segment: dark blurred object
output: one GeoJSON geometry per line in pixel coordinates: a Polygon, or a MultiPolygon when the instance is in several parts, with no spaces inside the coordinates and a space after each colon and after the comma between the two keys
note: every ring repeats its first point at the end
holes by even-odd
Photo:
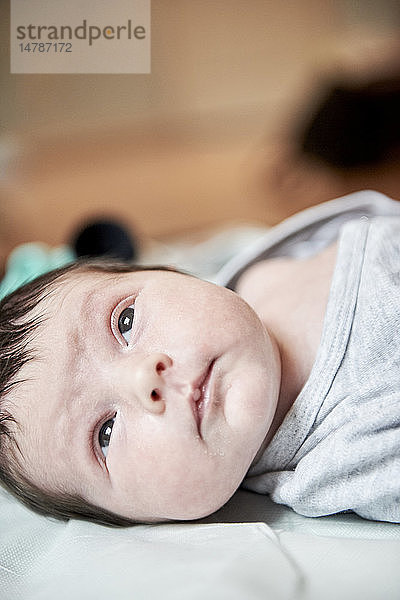
{"type": "Polygon", "coordinates": [[[136,240],[132,238],[128,231],[118,223],[110,220],[94,221],[87,225],[73,237],[72,245],[78,257],[100,257],[117,259],[126,262],[130,262],[134,260],[138,253],[138,246],[136,240]]]}
{"type": "Polygon", "coordinates": [[[358,167],[374,163],[389,157],[394,150],[400,147],[400,75],[362,85],[332,85],[309,122],[304,126],[300,138],[300,149],[307,154],[315,156],[336,167],[358,167]]]}

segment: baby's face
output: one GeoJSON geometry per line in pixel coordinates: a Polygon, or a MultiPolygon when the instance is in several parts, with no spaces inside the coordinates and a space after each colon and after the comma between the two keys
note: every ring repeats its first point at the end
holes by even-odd
{"type": "Polygon", "coordinates": [[[241,298],[231,291],[179,273],[156,271],[145,271],[123,274],[87,272],[70,274],[41,305],[49,318],[40,329],[34,344],[41,358],[26,365],[20,375],[30,379],[14,391],[13,411],[22,428],[19,441],[28,474],[34,481],[47,488],[81,494],[89,501],[126,517],[147,520],[199,518],[215,511],[229,499],[241,483],[271,424],[279,394],[280,366],[276,349],[256,314],[241,298]]]}

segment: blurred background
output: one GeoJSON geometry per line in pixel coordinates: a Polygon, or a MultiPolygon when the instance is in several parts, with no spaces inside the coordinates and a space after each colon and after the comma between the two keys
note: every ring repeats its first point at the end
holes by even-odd
{"type": "Polygon", "coordinates": [[[152,0],[152,70],[150,75],[10,75],[9,39],[10,11],[8,0],[0,0],[1,55],[0,134],[0,255],[1,265],[12,248],[26,241],[41,241],[51,245],[66,243],[78,226],[94,217],[115,216],[141,239],[163,239],[218,226],[226,221],[271,225],[307,206],[359,189],[374,188],[400,200],[400,83],[400,5],[398,0],[249,0],[152,0]]]}

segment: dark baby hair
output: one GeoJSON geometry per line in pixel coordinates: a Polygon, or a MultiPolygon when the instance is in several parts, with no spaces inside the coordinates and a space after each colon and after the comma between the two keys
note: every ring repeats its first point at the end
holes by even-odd
{"type": "Polygon", "coordinates": [[[0,305],[0,481],[5,488],[27,506],[40,514],[57,518],[65,521],[71,518],[83,519],[109,526],[120,527],[133,525],[135,521],[113,513],[90,503],[78,495],[52,492],[41,488],[31,481],[24,473],[21,461],[22,455],[14,432],[19,426],[7,405],[7,397],[10,391],[24,382],[17,376],[24,365],[35,358],[34,339],[35,333],[46,319],[46,315],[39,312],[39,316],[32,316],[32,311],[40,306],[43,299],[51,295],[57,284],[64,276],[76,272],[101,272],[114,274],[148,270],[173,270],[166,267],[140,267],[112,261],[98,260],[83,260],[49,272],[22,286],[1,300],[0,305]]]}

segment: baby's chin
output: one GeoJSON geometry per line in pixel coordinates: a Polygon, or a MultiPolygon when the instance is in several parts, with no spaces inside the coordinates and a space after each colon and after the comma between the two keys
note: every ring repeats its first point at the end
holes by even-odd
{"type": "Polygon", "coordinates": [[[174,517],[170,517],[171,520],[184,521],[195,521],[209,516],[215,513],[225,505],[233,495],[236,490],[227,497],[223,499],[219,499],[215,501],[209,502],[205,502],[201,505],[194,507],[184,507],[181,511],[177,511],[174,517]]]}
{"type": "Polygon", "coordinates": [[[205,485],[195,494],[191,493],[187,494],[183,493],[184,497],[177,498],[175,503],[171,506],[160,507],[152,512],[154,514],[140,515],[124,515],[130,518],[134,518],[141,522],[154,523],[173,521],[195,521],[207,517],[216,512],[229,501],[241,484],[222,490],[217,493],[211,489],[207,494],[207,486],[205,485]]]}
{"type": "Polygon", "coordinates": [[[213,514],[223,507],[232,497],[240,486],[245,474],[241,476],[236,475],[231,481],[227,482],[218,489],[210,483],[208,487],[206,482],[200,491],[193,497],[173,508],[169,515],[170,519],[182,521],[189,521],[198,520],[209,516],[213,514]]]}

